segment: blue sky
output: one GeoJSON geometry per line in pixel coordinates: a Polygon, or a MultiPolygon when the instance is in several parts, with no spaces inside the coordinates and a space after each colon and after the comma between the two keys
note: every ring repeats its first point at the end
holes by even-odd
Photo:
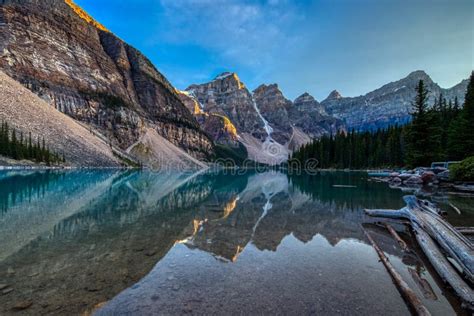
{"type": "Polygon", "coordinates": [[[420,69],[424,70],[443,87],[450,87],[468,77],[474,66],[474,3],[470,0],[330,0],[308,1],[262,0],[75,0],[78,4],[118,36],[142,51],[175,86],[182,89],[193,83],[201,83],[211,80],[222,71],[234,71],[251,90],[263,83],[278,83],[286,96],[292,99],[305,92],[309,92],[319,100],[324,99],[332,90],[337,89],[345,96],[354,96],[366,93],[388,82],[400,79],[412,71],[420,69]]]}

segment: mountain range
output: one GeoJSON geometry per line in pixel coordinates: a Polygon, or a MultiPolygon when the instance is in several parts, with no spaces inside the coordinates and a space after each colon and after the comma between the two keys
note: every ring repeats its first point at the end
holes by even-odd
{"type": "Polygon", "coordinates": [[[430,76],[423,71],[419,70],[411,73],[406,77],[398,81],[389,83],[377,89],[362,96],[356,97],[342,97],[338,91],[333,91],[321,104],[329,114],[344,121],[349,129],[360,130],[374,130],[378,128],[384,128],[396,124],[406,124],[410,119],[410,113],[412,109],[412,104],[416,95],[416,87],[419,81],[423,80],[429,93],[428,103],[431,105],[435,103],[435,99],[442,94],[444,98],[454,102],[457,97],[459,104],[463,104],[468,84],[468,79],[464,80],[450,89],[443,89],[430,78],[430,76]]]}
{"type": "MultiPolygon", "coordinates": [[[[430,102],[442,93],[447,99],[463,101],[467,85],[467,79],[449,89],[441,89],[424,71],[415,71],[402,80],[390,83],[363,96],[345,97],[335,90],[324,101],[319,102],[307,92],[292,101],[287,99],[277,84],[262,85],[251,92],[235,73],[227,72],[206,83],[193,84],[183,91],[177,90],[143,54],[117,37],[70,0],[0,0],[0,71],[5,73],[0,78],[11,86],[10,78],[18,82],[34,94],[42,99],[33,103],[47,102],[52,117],[69,116],[77,123],[74,128],[89,130],[88,138],[96,144],[107,144],[86,160],[81,159],[81,152],[71,150],[67,142],[58,142],[59,134],[47,140],[53,150],[65,152],[67,161],[74,165],[94,161],[102,165],[134,162],[153,167],[179,165],[188,168],[200,168],[216,157],[217,149],[223,146],[229,150],[243,152],[252,160],[276,165],[287,159],[289,153],[316,137],[351,130],[369,130],[409,122],[411,103],[415,95],[415,85],[423,79],[430,91],[430,102]]],[[[35,138],[49,133],[52,122],[40,121],[33,104],[30,112],[0,112],[0,120],[13,121],[20,132],[32,132],[35,138]],[[44,128],[32,130],[29,126],[30,121],[44,128]]],[[[69,127],[62,126],[60,134],[67,135],[69,127]]],[[[21,100],[10,100],[13,107],[21,100]]]]}

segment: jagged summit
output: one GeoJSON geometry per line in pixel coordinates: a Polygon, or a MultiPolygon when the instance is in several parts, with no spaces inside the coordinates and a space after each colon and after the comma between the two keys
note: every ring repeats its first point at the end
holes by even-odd
{"type": "Polygon", "coordinates": [[[268,84],[262,84],[256,88],[253,92],[254,94],[263,92],[267,93],[272,92],[270,93],[275,93],[282,94],[282,92],[279,88],[278,84],[275,83],[267,85],[268,84]]]}
{"type": "Polygon", "coordinates": [[[314,112],[318,113],[322,115],[327,115],[327,114],[324,108],[313,96],[306,92],[300,96],[295,99],[293,103],[296,108],[300,111],[309,112],[314,112]]]}
{"type": "Polygon", "coordinates": [[[316,102],[317,104],[317,100],[311,95],[307,92],[305,92],[294,100],[294,104],[299,104],[311,102],[316,102]]]}
{"type": "Polygon", "coordinates": [[[406,79],[419,80],[430,80],[431,82],[431,78],[425,71],[421,70],[417,70],[412,72],[406,77],[406,79]]]}
{"type": "Polygon", "coordinates": [[[84,10],[76,4],[75,4],[73,0],[64,0],[65,3],[70,6],[79,17],[95,27],[103,31],[109,32],[109,30],[105,28],[102,24],[98,22],[93,18],[84,10]]]}
{"type": "Polygon", "coordinates": [[[336,90],[333,90],[328,96],[326,99],[327,100],[337,100],[343,98],[341,94],[336,90]]]}
{"type": "Polygon", "coordinates": [[[219,75],[215,77],[213,81],[228,81],[235,82],[239,90],[245,88],[245,84],[242,82],[237,74],[233,72],[224,72],[219,75]]]}
{"type": "Polygon", "coordinates": [[[232,76],[236,73],[228,72],[224,72],[220,74],[213,79],[215,80],[221,80],[232,76]]]}

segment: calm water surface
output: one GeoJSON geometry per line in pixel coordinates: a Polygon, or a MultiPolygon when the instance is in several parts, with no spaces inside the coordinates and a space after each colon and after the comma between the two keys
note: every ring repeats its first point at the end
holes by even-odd
{"type": "MultiPolygon", "coordinates": [[[[380,244],[397,270],[421,298],[433,315],[449,315],[460,313],[458,301],[441,284],[414,243],[412,253],[404,254],[386,231],[370,224],[374,220],[363,215],[363,208],[399,208],[404,206],[402,197],[406,192],[390,189],[386,184],[367,181],[363,173],[329,173],[316,176],[289,176],[280,172],[251,173],[236,175],[217,173],[192,174],[112,171],[81,171],[61,172],[0,172],[0,284],[9,285],[0,291],[0,314],[53,314],[70,315],[95,313],[99,315],[206,314],[317,314],[363,315],[372,314],[406,315],[410,313],[376,254],[363,235],[362,224],[380,244]],[[33,303],[24,311],[12,311],[13,306],[33,303]],[[355,188],[340,188],[333,185],[351,185],[355,188]],[[420,280],[425,283],[425,290],[420,285],[420,280]]],[[[432,198],[443,205],[450,201],[463,209],[463,214],[459,215],[448,208],[448,220],[457,225],[474,226],[474,200],[464,197],[437,195],[432,198]]],[[[402,236],[410,243],[412,239],[408,233],[402,236]]]]}

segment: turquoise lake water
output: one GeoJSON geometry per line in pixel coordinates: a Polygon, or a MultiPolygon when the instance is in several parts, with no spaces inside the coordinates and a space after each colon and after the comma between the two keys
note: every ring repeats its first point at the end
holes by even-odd
{"type": "MultiPolygon", "coordinates": [[[[89,171],[9,171],[0,173],[0,283],[6,286],[0,292],[0,314],[32,314],[80,315],[94,313],[99,315],[240,314],[409,315],[409,311],[377,255],[364,236],[363,227],[376,239],[397,270],[420,297],[433,315],[449,315],[460,313],[459,303],[434,274],[408,232],[402,235],[414,251],[405,254],[385,230],[372,224],[375,220],[364,215],[364,208],[400,208],[404,206],[402,196],[411,193],[389,188],[387,184],[368,181],[364,173],[325,173],[314,176],[292,176],[275,171],[234,175],[225,172],[185,173],[155,173],[143,171],[89,171]],[[11,309],[18,304],[28,305],[28,309],[18,312],[11,309]],[[428,283],[429,293],[418,284],[420,280],[428,283]]],[[[474,226],[474,199],[438,194],[431,198],[448,211],[448,220],[458,226],[474,226]],[[464,210],[461,216],[446,206],[449,201],[464,210]]]]}

